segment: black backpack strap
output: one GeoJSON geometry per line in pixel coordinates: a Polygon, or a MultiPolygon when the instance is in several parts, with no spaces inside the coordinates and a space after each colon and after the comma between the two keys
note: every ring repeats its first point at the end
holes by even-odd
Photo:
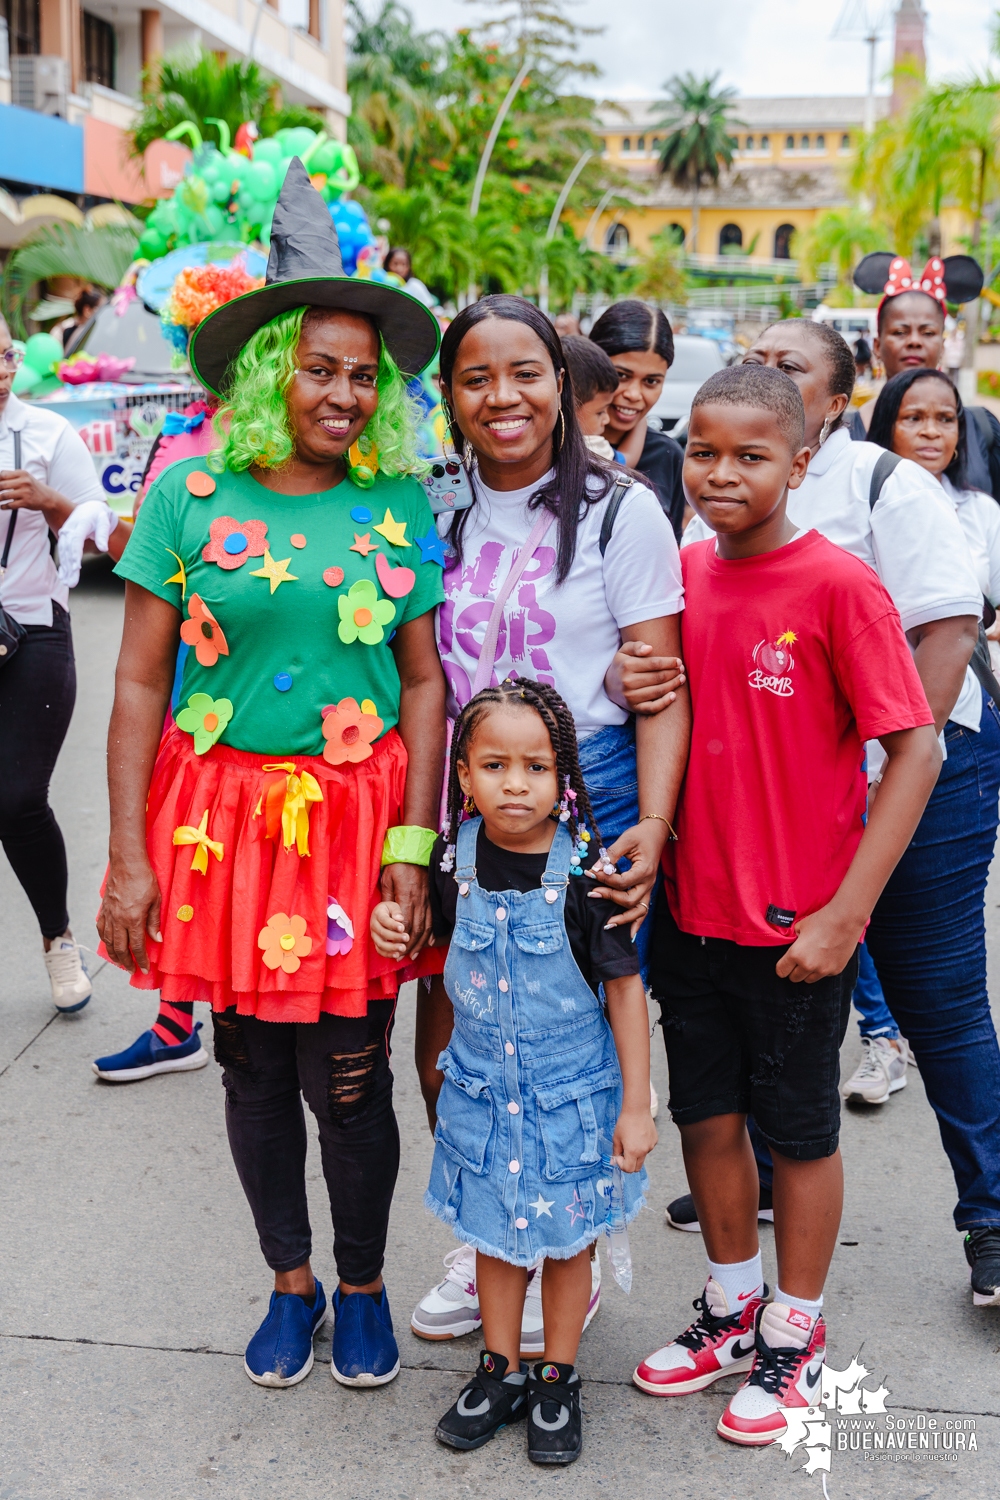
{"type": "Polygon", "coordinates": [[[611,539],[616,519],[626,493],[633,483],[632,479],[625,475],[617,479],[606,506],[601,528],[599,543],[600,552],[603,559],[611,539]]]}
{"type": "Polygon", "coordinates": [[[873,470],[870,483],[869,498],[870,510],[873,510],[885,483],[901,461],[901,456],[887,451],[881,453],[873,470]]]}
{"type": "MultiPolygon", "coordinates": [[[[0,557],[0,579],[6,571],[12,543],[12,539],[18,515],[18,509],[11,510],[3,551],[0,557]]],[[[14,448],[14,461],[15,469],[21,469],[21,434],[19,430],[15,430],[12,435],[14,448]]]]}

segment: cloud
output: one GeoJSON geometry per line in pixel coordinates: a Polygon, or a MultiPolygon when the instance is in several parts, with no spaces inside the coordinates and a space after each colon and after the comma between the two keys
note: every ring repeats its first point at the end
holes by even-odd
{"type": "MultiPolygon", "coordinates": [[[[585,39],[581,54],[599,64],[603,76],[584,85],[588,92],[607,97],[640,98],[658,95],[665,79],[677,72],[722,73],[721,82],[735,86],[743,95],[784,95],[794,91],[804,95],[863,94],[867,86],[867,50],[861,41],[831,37],[840,7],[805,6],[801,0],[711,0],[699,7],[677,0],[587,0],[579,0],[569,11],[581,24],[606,27],[601,36],[585,39]]],[[[928,0],[929,18],[927,49],[932,78],[958,76],[985,65],[988,55],[988,26],[995,9],[994,0],[928,0]]],[[[421,28],[449,30],[472,24],[484,11],[458,0],[406,0],[421,28]]],[[[885,77],[891,65],[891,40],[888,34],[878,49],[879,92],[889,92],[885,77]]]]}

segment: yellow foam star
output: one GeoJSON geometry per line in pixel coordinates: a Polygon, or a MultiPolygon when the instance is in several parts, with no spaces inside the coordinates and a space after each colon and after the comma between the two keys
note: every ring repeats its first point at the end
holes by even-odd
{"type": "Polygon", "coordinates": [[[797,636],[795,632],[791,630],[785,630],[777,639],[776,644],[783,645],[791,645],[797,641],[797,636]]]}
{"type": "Polygon", "coordinates": [[[250,576],[261,577],[268,579],[270,584],[270,593],[273,595],[280,583],[287,581],[297,581],[297,575],[291,575],[287,570],[291,557],[277,561],[273,559],[269,549],[265,549],[263,566],[259,569],[252,571],[250,576]]]}
{"type": "Polygon", "coordinates": [[[182,602],[186,595],[186,571],[184,563],[181,557],[169,547],[164,547],[177,562],[180,570],[165,581],[165,584],[178,583],[182,589],[182,602]]]}
{"type": "Polygon", "coordinates": [[[405,539],[405,522],[396,522],[392,516],[391,510],[387,508],[383,522],[379,525],[374,527],[375,531],[383,535],[390,544],[400,547],[408,547],[412,544],[405,539]]]}

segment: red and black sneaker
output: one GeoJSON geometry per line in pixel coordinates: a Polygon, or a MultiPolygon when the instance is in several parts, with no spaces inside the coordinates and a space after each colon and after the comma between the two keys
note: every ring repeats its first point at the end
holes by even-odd
{"type": "Polygon", "coordinates": [[[673,1341],[649,1356],[634,1370],[633,1381],[640,1389],[657,1396],[681,1395],[698,1391],[727,1375],[751,1369],[754,1357],[756,1316],[769,1293],[765,1285],[760,1295],[750,1294],[731,1312],[723,1289],[713,1278],[709,1278],[703,1295],[692,1304],[700,1316],[673,1341]]]}
{"type": "Polygon", "coordinates": [[[803,1409],[815,1405],[819,1398],[822,1367],[825,1359],[825,1323],[820,1315],[813,1324],[808,1314],[783,1304],[772,1303],[762,1309],[758,1316],[752,1372],[730,1400],[717,1426],[718,1435],[732,1442],[744,1445],[765,1445],[774,1442],[786,1430],[785,1409],[803,1409]]]}

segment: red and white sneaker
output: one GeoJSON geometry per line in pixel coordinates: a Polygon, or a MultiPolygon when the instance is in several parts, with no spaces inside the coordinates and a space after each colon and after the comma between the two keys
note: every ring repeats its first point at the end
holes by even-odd
{"type": "Polygon", "coordinates": [[[781,1436],[787,1427],[784,1413],[785,1408],[803,1409],[814,1405],[819,1397],[821,1373],[825,1357],[825,1324],[821,1315],[811,1327],[809,1315],[783,1304],[773,1303],[762,1309],[758,1321],[752,1372],[731,1399],[717,1426],[718,1435],[732,1442],[745,1445],[768,1445],[781,1436]]]}
{"type": "Polygon", "coordinates": [[[769,1293],[765,1285],[762,1296],[751,1295],[731,1312],[723,1289],[713,1278],[709,1278],[703,1296],[694,1300],[693,1305],[700,1315],[686,1330],[670,1343],[649,1356],[634,1370],[633,1381],[640,1389],[657,1396],[683,1395],[700,1390],[724,1376],[749,1370],[754,1360],[756,1316],[769,1293]]]}

